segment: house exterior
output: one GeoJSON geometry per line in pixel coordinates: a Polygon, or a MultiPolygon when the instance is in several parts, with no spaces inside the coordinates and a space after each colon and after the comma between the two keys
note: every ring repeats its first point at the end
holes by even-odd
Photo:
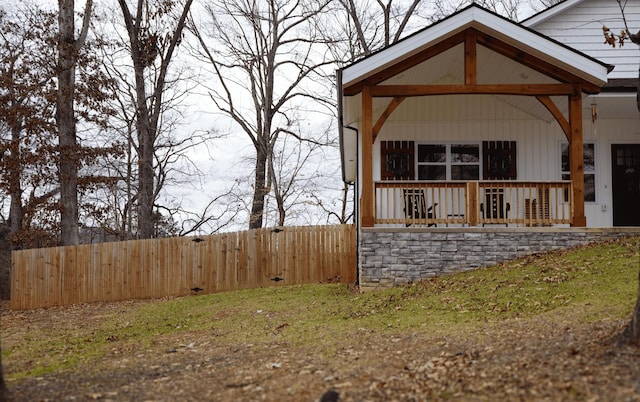
{"type": "MultiPolygon", "coordinates": [[[[481,266],[526,254],[600,239],[640,233],[640,114],[636,106],[636,87],[640,49],[629,41],[623,48],[606,46],[602,33],[603,24],[618,33],[623,25],[617,4],[606,0],[567,0],[517,24],[474,4],[451,16],[337,72],[343,180],[355,183],[357,224],[359,232],[359,275],[361,287],[382,287],[417,280],[442,273],[481,266]]],[[[640,29],[640,5],[629,5],[625,13],[631,28],[640,29]]]]}

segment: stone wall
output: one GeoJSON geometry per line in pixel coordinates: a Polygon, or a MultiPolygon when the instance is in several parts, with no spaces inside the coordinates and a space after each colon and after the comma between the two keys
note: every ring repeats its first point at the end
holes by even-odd
{"type": "Polygon", "coordinates": [[[405,229],[375,228],[363,228],[359,234],[359,281],[361,289],[365,290],[390,287],[417,281],[431,277],[456,272],[465,271],[528,255],[622,237],[640,236],[640,228],[460,228],[409,228],[405,229]]]}

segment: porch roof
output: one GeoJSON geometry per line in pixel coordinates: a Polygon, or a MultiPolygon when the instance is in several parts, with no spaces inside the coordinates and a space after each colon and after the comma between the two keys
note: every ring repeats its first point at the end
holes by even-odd
{"type": "Polygon", "coordinates": [[[383,70],[399,65],[419,53],[464,31],[469,28],[473,28],[509,45],[514,46],[522,52],[547,62],[599,88],[607,82],[607,74],[613,67],[537,32],[472,3],[464,9],[438,22],[431,25],[396,43],[354,63],[341,70],[342,82],[342,91],[349,91],[352,96],[355,86],[383,70]]]}
{"type": "MultiPolygon", "coordinates": [[[[343,179],[348,183],[356,179],[357,153],[357,140],[354,129],[345,133],[344,127],[358,129],[360,124],[360,92],[364,85],[392,84],[397,85],[442,84],[465,83],[464,36],[471,29],[479,35],[477,74],[479,84],[556,84],[560,83],[579,84],[585,93],[598,93],[607,80],[607,74],[613,67],[575,50],[519,24],[515,23],[477,5],[472,4],[459,12],[361,60],[337,71],[339,125],[341,145],[343,179]]],[[[509,98],[511,103],[527,110],[531,110],[531,114],[552,120],[553,116],[536,100],[512,94],[495,95],[509,98]]],[[[381,113],[380,102],[374,101],[374,113],[381,113]]],[[[561,105],[562,112],[566,112],[565,108],[561,105]]]]}

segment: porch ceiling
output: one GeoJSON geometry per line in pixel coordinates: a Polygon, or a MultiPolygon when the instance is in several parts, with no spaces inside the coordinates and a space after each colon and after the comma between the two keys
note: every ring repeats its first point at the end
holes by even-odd
{"type": "MultiPolygon", "coordinates": [[[[405,85],[428,84],[438,85],[449,84],[464,84],[464,44],[461,43],[443,52],[380,83],[382,85],[405,85]]],[[[553,84],[559,81],[526,66],[483,46],[477,46],[477,75],[479,84],[553,84]]],[[[496,101],[504,103],[525,113],[536,119],[540,119],[550,122],[555,119],[549,112],[535,97],[527,96],[497,95],[488,95],[496,101]]],[[[358,126],[361,113],[361,96],[357,95],[343,98],[343,121],[346,126],[353,125],[358,126]]],[[[411,108],[413,104],[419,103],[423,104],[423,108],[430,108],[429,104],[436,105],[442,101],[440,96],[428,96],[426,97],[411,97],[406,99],[401,107],[406,108],[411,108]]],[[[374,119],[380,116],[389,103],[391,98],[374,98],[373,102],[374,114],[374,119]]],[[[566,115],[568,107],[565,97],[553,97],[560,110],[566,115]]],[[[484,102],[480,95],[457,95],[476,98],[481,106],[484,102]]],[[[387,121],[393,121],[398,118],[398,114],[391,114],[387,121]]],[[[414,120],[419,120],[423,116],[416,116],[414,120]]]]}
{"type": "MultiPolygon", "coordinates": [[[[579,83],[595,93],[607,80],[607,74],[611,67],[478,6],[473,4],[465,9],[387,48],[341,70],[342,113],[344,125],[356,125],[360,118],[360,100],[359,93],[362,85],[402,85],[465,84],[465,51],[464,42],[465,32],[472,30],[478,32],[476,76],[479,85],[579,83]]],[[[509,104],[534,116],[551,121],[553,116],[532,96],[519,97],[495,95],[509,104]]]]}
{"type": "MultiPolygon", "coordinates": [[[[380,84],[386,85],[440,84],[464,84],[464,44],[460,43],[436,56],[408,69],[380,84]]],[[[536,83],[558,83],[559,81],[554,79],[483,46],[479,45],[477,49],[478,66],[477,71],[478,83],[485,84],[513,84],[536,83]]]]}
{"type": "Polygon", "coordinates": [[[601,86],[607,81],[606,75],[611,67],[573,49],[561,44],[487,10],[474,3],[463,10],[392,45],[347,67],[342,70],[343,90],[350,95],[355,94],[360,83],[375,84],[376,76],[385,71],[396,71],[404,65],[418,61],[424,61],[420,54],[433,55],[450,47],[462,38],[461,34],[468,29],[475,29],[480,33],[479,40],[487,46],[497,47],[514,58],[519,58],[525,64],[535,59],[540,63],[548,63],[556,72],[564,72],[586,82],[601,86]]]}
{"type": "MultiPolygon", "coordinates": [[[[425,84],[437,85],[454,84],[464,84],[464,44],[460,44],[428,60],[382,82],[381,85],[402,85],[425,84]]],[[[477,75],[479,84],[555,84],[559,81],[482,46],[477,47],[477,75]]],[[[500,95],[455,95],[461,97],[471,97],[471,104],[481,108],[486,105],[488,96],[494,102],[503,103],[518,111],[530,116],[530,118],[553,122],[555,117],[533,96],[500,95]]],[[[343,98],[343,122],[345,126],[359,126],[361,114],[361,96],[357,95],[343,98]]],[[[442,101],[442,95],[437,96],[409,97],[402,102],[401,109],[428,110],[436,108],[442,101]]],[[[373,101],[373,115],[375,121],[381,115],[391,100],[390,98],[375,97],[373,101]]],[[[568,103],[565,96],[551,97],[562,113],[568,117],[568,103]]],[[[390,114],[388,122],[407,118],[397,113],[390,114]]],[[[428,114],[418,114],[412,120],[428,119],[428,114]]],[[[585,108],[589,105],[588,95],[584,94],[585,108]]],[[[449,113],[448,118],[463,118],[449,113]]],[[[459,112],[470,113],[474,111],[466,110],[459,112]]]]}

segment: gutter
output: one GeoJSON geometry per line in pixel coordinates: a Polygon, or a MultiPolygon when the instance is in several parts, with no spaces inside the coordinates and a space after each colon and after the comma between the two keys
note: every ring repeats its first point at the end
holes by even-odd
{"type": "MultiPolygon", "coordinates": [[[[355,285],[359,287],[359,264],[360,260],[359,255],[359,247],[360,229],[358,215],[359,217],[359,211],[357,207],[358,205],[357,201],[359,192],[359,181],[356,179],[356,181],[348,184],[353,184],[354,186],[353,202],[354,208],[354,223],[356,226],[356,281],[355,285]]],[[[340,124],[339,124],[341,132],[343,128],[349,129],[354,131],[356,135],[356,154],[359,155],[359,139],[358,141],[359,132],[356,128],[349,126],[343,126],[341,111],[340,114],[340,124]]],[[[359,178],[359,163],[356,163],[356,178],[359,178]]],[[[343,175],[344,173],[344,162],[343,164],[343,175]]]]}
{"type": "Polygon", "coordinates": [[[344,121],[343,117],[342,84],[342,70],[336,70],[336,88],[337,100],[338,124],[339,140],[341,163],[341,168],[342,178],[343,182],[348,183],[346,179],[345,162],[344,137],[344,132],[343,127],[344,121]]]}

